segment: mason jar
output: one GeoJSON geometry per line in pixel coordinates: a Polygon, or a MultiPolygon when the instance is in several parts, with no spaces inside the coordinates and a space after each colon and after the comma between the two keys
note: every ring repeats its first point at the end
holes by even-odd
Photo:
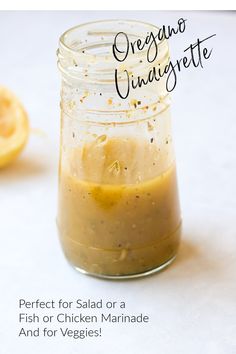
{"type": "Polygon", "coordinates": [[[158,30],[155,26],[137,21],[117,20],[110,20],[83,24],[68,30],[60,38],[58,53],[58,65],[62,76],[61,99],[61,133],[59,175],[59,197],[57,221],[61,244],[67,260],[79,271],[92,275],[108,278],[131,278],[149,274],[161,270],[172,262],[176,255],[180,240],[181,222],[176,175],[176,170],[171,131],[170,110],[170,101],[166,86],[165,78],[134,88],[130,85],[129,95],[124,97],[128,91],[128,77],[134,81],[139,77],[146,77],[153,67],[164,67],[169,61],[168,42],[164,39],[158,42],[158,54],[155,58],[155,46],[134,52],[130,52],[122,62],[114,56],[113,46],[115,38],[119,46],[117,54],[124,52],[130,44],[158,30]],[[156,59],[150,63],[147,59],[147,53],[156,59]],[[115,81],[115,74],[118,79],[119,89],[115,81]],[[116,37],[121,32],[128,35],[116,37]]]}

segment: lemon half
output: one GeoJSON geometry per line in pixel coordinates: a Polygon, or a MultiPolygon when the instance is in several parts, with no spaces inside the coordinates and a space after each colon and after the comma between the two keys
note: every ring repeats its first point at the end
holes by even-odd
{"type": "Polygon", "coordinates": [[[27,114],[24,109],[22,105],[17,98],[12,92],[5,88],[0,86],[0,168],[5,166],[12,162],[20,153],[23,149],[28,139],[29,133],[29,122],[27,114]]]}

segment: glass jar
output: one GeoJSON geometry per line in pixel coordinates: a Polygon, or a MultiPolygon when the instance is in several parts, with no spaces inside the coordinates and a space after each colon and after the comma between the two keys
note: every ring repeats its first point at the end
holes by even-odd
{"type": "MultiPolygon", "coordinates": [[[[130,43],[138,38],[144,39],[147,33],[156,32],[158,28],[149,24],[135,21],[112,20],[89,23],[70,29],[61,36],[58,53],[58,63],[62,76],[61,103],[61,141],[59,171],[59,204],[57,221],[61,243],[66,257],[77,270],[92,275],[108,278],[123,278],[136,277],[158,271],[170,264],[175,257],[180,241],[181,223],[174,154],[171,134],[170,109],[170,102],[164,79],[130,90],[128,97],[124,99],[119,96],[114,77],[116,68],[119,81],[119,89],[124,96],[127,91],[127,74],[135,80],[139,76],[145,77],[153,66],[162,67],[170,61],[167,40],[158,41],[158,55],[152,63],[147,62],[147,49],[129,54],[123,63],[116,60],[112,52],[112,46],[116,34],[122,32],[128,35],[130,43]]],[[[127,37],[119,36],[119,50],[127,48],[127,37]]],[[[154,54],[155,46],[149,48],[149,55],[154,54]]]]}

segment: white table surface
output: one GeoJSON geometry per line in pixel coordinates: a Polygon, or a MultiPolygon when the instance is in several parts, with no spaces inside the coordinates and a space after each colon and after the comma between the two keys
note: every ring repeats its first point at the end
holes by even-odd
{"type": "Polygon", "coordinates": [[[43,130],[44,136],[32,134],[27,148],[15,164],[0,172],[0,232],[1,242],[0,269],[1,273],[0,330],[0,353],[5,354],[53,354],[94,354],[108,353],[151,354],[236,354],[236,124],[236,80],[235,57],[236,13],[190,13],[153,12],[84,12],[0,13],[0,83],[12,89],[20,98],[28,111],[32,127],[43,130]],[[57,71],[55,54],[59,36],[64,30],[77,24],[91,20],[110,18],[128,18],[139,19],[156,24],[174,24],[180,16],[188,19],[186,33],[170,41],[172,58],[177,58],[185,47],[196,39],[216,33],[210,44],[214,48],[212,58],[205,63],[204,69],[190,69],[180,74],[177,87],[172,95],[173,103],[172,114],[182,212],[184,226],[182,242],[178,257],[172,266],[162,273],[138,280],[113,282],[93,278],[76,273],[65,261],[59,244],[55,222],[57,203],[57,175],[59,128],[59,99],[60,77],[57,71]],[[18,298],[24,298],[30,301],[34,299],[85,299],[89,297],[95,300],[108,299],[126,301],[128,313],[148,313],[151,323],[126,325],[122,324],[104,325],[102,337],[81,340],[57,338],[18,338],[18,298]]]}

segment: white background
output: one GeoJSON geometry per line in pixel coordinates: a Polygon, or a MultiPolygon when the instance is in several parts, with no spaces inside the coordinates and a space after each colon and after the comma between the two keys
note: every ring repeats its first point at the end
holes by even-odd
{"type": "Polygon", "coordinates": [[[92,353],[167,354],[232,354],[236,353],[236,170],[236,115],[235,111],[236,89],[235,56],[236,13],[190,12],[153,12],[53,12],[0,12],[0,83],[12,89],[20,98],[28,111],[32,128],[40,129],[44,134],[32,134],[28,146],[18,161],[7,169],[0,171],[0,264],[1,268],[0,337],[1,354],[53,354],[92,353]],[[177,87],[172,95],[173,100],[172,111],[173,129],[176,151],[180,194],[184,227],[182,244],[177,259],[172,266],[162,273],[141,280],[111,282],[82,275],[73,270],[64,259],[58,240],[55,222],[57,203],[57,173],[59,133],[59,101],[60,79],[56,66],[56,52],[59,35],[68,28],[86,21],[110,18],[125,18],[140,19],[158,25],[175,23],[182,16],[188,19],[186,32],[170,41],[172,60],[181,57],[185,48],[197,39],[216,33],[218,35],[207,45],[214,48],[212,58],[205,63],[204,69],[189,69],[179,75],[177,87]],[[147,313],[150,317],[150,324],[116,324],[103,326],[102,338],[79,339],[59,338],[18,338],[18,298],[24,298],[28,300],[62,298],[70,300],[89,298],[96,300],[122,300],[127,302],[126,312],[132,314],[147,313]]]}

